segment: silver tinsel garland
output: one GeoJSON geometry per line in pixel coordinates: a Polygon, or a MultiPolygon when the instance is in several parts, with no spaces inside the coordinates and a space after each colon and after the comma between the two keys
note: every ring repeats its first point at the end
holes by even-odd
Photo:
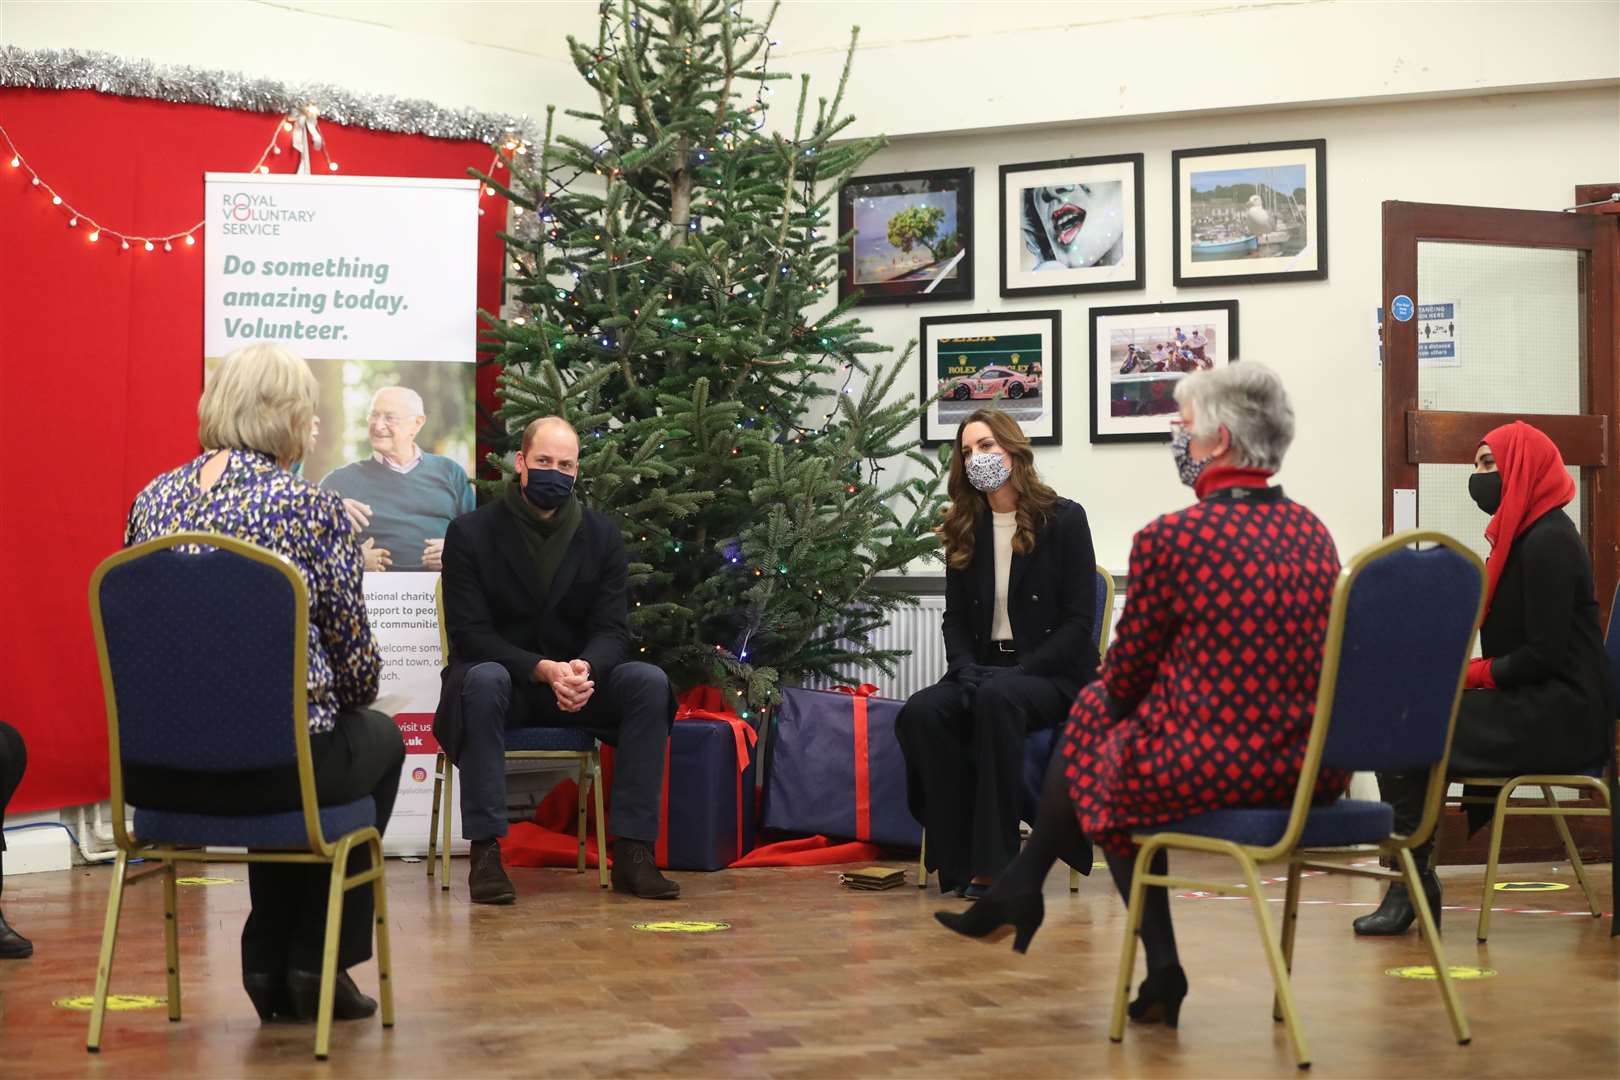
{"type": "Polygon", "coordinates": [[[361,93],[322,83],[290,83],[238,73],[126,59],[102,52],[62,49],[31,50],[0,45],[0,87],[98,91],[117,95],[286,116],[313,103],[324,120],[337,124],[447,139],[474,140],[492,144],[511,135],[533,139],[528,117],[440,107],[427,101],[361,93]]]}

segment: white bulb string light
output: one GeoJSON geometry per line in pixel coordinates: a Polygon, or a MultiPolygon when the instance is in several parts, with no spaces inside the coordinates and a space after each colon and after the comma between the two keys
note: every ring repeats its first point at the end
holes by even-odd
{"type": "MultiPolygon", "coordinates": [[[[199,221],[185,229],[167,234],[151,235],[123,231],[104,224],[95,216],[80,209],[55,186],[38,173],[18,149],[4,125],[0,123],[0,175],[16,169],[29,177],[29,189],[39,192],[61,215],[70,229],[83,230],[89,243],[109,242],[118,251],[172,252],[177,244],[187,248],[195,246],[205,222],[199,221]]],[[[262,174],[270,173],[269,159],[284,152],[279,144],[282,134],[293,132],[297,114],[276,119],[272,136],[250,171],[262,174]]],[[[329,172],[338,172],[338,164],[322,151],[329,172]]],[[[318,115],[314,105],[305,110],[318,115]]]]}

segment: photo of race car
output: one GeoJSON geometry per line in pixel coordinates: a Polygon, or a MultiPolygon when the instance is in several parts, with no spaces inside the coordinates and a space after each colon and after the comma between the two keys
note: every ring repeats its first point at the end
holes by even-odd
{"type": "Polygon", "coordinates": [[[1000,397],[1015,400],[1028,396],[1039,396],[1041,387],[1041,378],[1037,369],[1022,374],[1005,367],[989,366],[972,376],[958,376],[940,380],[939,386],[942,398],[959,401],[1000,397]]]}

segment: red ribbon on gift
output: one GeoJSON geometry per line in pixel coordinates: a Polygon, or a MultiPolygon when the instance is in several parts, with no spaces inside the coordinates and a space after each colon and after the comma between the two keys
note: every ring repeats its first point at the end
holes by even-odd
{"type": "MultiPolygon", "coordinates": [[[[707,720],[728,724],[735,739],[737,807],[736,833],[738,857],[742,857],[744,838],[744,802],[743,781],[745,772],[751,761],[751,750],[757,744],[758,733],[731,708],[723,691],[714,686],[697,686],[679,697],[675,721],[707,720]]],[[[655,849],[655,859],[661,867],[668,863],[669,745],[666,741],[659,833],[655,849]]]]}
{"type": "Polygon", "coordinates": [[[863,683],[856,687],[838,686],[831,688],[835,692],[849,695],[853,697],[854,720],[853,727],[855,786],[856,840],[869,841],[871,832],[871,802],[867,698],[878,692],[878,686],[863,683]]]}

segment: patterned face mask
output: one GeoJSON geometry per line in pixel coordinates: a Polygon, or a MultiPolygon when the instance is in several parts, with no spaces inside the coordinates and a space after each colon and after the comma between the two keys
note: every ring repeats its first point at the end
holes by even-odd
{"type": "Polygon", "coordinates": [[[1172,455],[1177,467],[1179,478],[1184,485],[1193,488],[1212,459],[1196,460],[1192,457],[1190,447],[1191,434],[1183,430],[1174,436],[1171,446],[1172,455]]]}
{"type": "Polygon", "coordinates": [[[971,455],[966,463],[965,470],[967,478],[974,488],[987,494],[999,490],[1011,477],[1011,467],[1004,455],[992,452],[979,452],[971,455]]]}

